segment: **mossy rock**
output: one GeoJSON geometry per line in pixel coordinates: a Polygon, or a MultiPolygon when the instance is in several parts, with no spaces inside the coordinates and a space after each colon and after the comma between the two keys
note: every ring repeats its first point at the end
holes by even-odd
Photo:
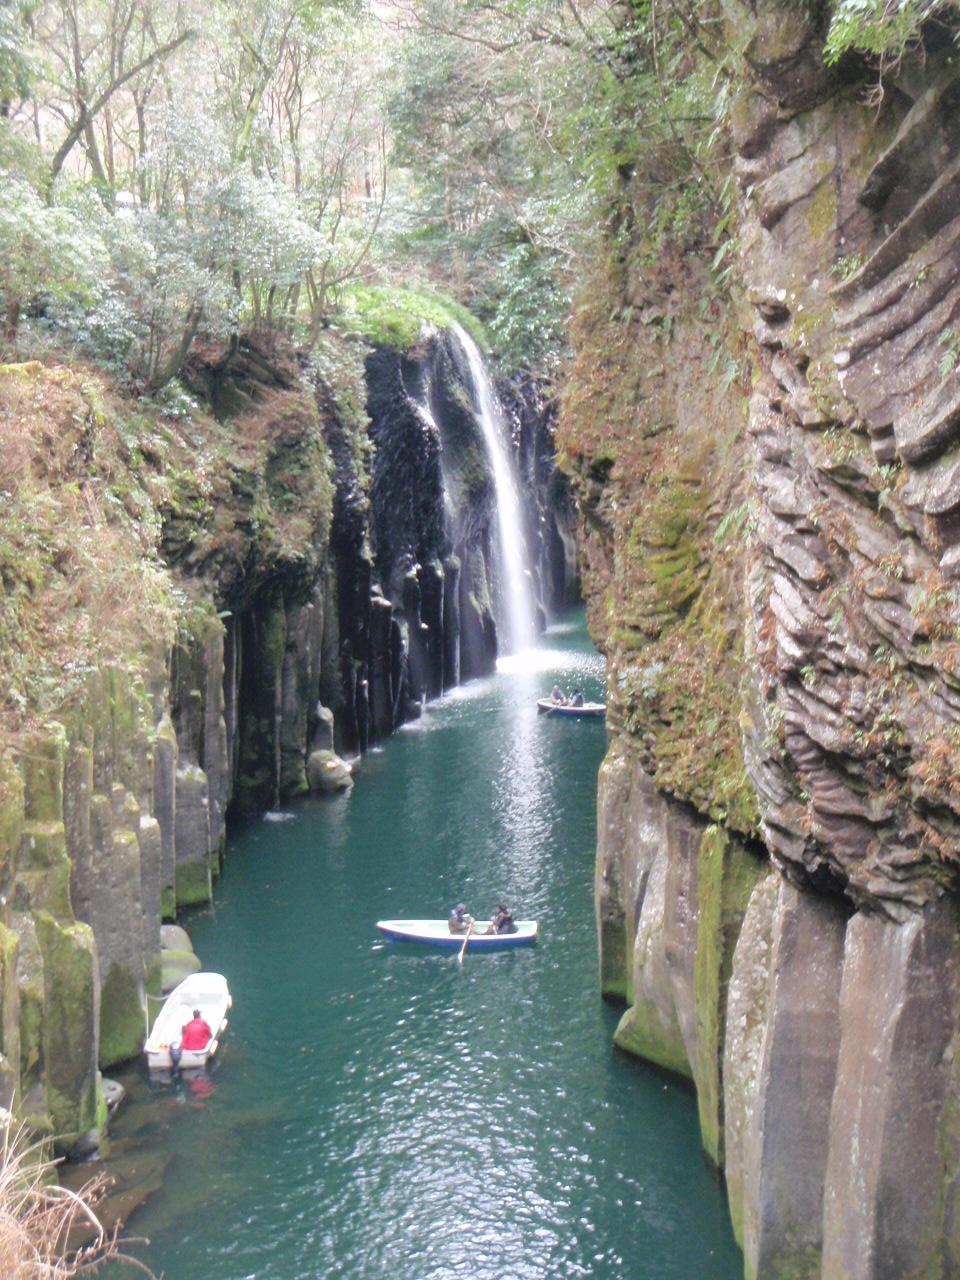
{"type": "Polygon", "coordinates": [[[166,994],[173,990],[179,983],[192,974],[201,971],[201,962],[193,951],[171,950],[163,951],[161,959],[161,982],[162,992],[166,994]]]}
{"type": "Polygon", "coordinates": [[[101,991],[100,1048],[100,1067],[106,1067],[135,1058],[142,1048],[146,1030],[142,982],[138,976],[124,965],[113,964],[102,982],[101,991]]]}
{"type": "Polygon", "coordinates": [[[62,821],[63,811],[63,785],[66,732],[63,725],[54,722],[46,732],[29,735],[25,744],[20,765],[24,780],[25,812],[26,819],[40,823],[62,821]]]}
{"type": "Polygon", "coordinates": [[[42,1012],[42,1035],[47,1103],[57,1150],[68,1150],[97,1123],[95,944],[92,930],[84,923],[60,924],[48,912],[34,912],[37,939],[43,960],[44,1002],[42,1012]]]}
{"type": "Polygon", "coordinates": [[[697,1051],[693,1069],[704,1150],[714,1166],[723,1167],[721,1079],[727,992],[733,966],[733,955],[751,893],[768,868],[764,860],[752,854],[720,826],[712,825],[705,830],[698,855],[698,922],[694,980],[697,1027],[697,1051]]]}
{"type": "Polygon", "coordinates": [[[679,1025],[674,1018],[670,1026],[664,1025],[659,1012],[654,1005],[641,999],[636,1001],[623,1015],[614,1034],[614,1042],[618,1048],[642,1058],[687,1079],[693,1079],[679,1025]]]}
{"type": "Polygon", "coordinates": [[[178,950],[186,952],[193,952],[194,950],[191,940],[187,931],[181,925],[165,923],[160,926],[160,944],[162,950],[178,950]]]}
{"type": "Polygon", "coordinates": [[[195,862],[178,863],[176,870],[176,907],[199,905],[210,901],[212,896],[212,871],[209,856],[195,862]]]}
{"type": "Polygon", "coordinates": [[[350,766],[332,751],[321,750],[312,752],[307,762],[307,776],[311,790],[322,793],[330,793],[349,789],[354,785],[350,766]]]}

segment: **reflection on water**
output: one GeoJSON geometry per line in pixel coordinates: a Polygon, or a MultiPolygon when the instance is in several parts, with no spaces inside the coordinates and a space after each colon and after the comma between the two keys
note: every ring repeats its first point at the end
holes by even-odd
{"type": "Polygon", "coordinates": [[[396,736],[377,757],[366,757],[352,793],[290,805],[294,821],[253,823],[231,839],[216,906],[187,920],[204,966],[228,974],[234,999],[230,1031],[204,1097],[176,1090],[145,1093],[136,1071],[129,1076],[140,1099],[118,1119],[118,1137],[173,1157],[162,1191],[130,1222],[130,1231],[152,1237],[144,1258],[169,1280],[382,1280],[557,1280],[568,1277],[733,1280],[742,1273],[720,1190],[702,1165],[693,1100],[685,1088],[613,1052],[610,1038],[619,1012],[598,999],[592,895],[596,773],[606,742],[603,723],[537,717],[536,702],[557,678],[602,697],[602,667],[579,630],[547,637],[549,648],[510,658],[499,673],[429,707],[417,730],[396,736]],[[502,893],[519,916],[539,918],[541,933],[536,947],[478,955],[383,943],[374,927],[378,917],[441,916],[460,899],[479,917],[491,914],[502,893]]]}

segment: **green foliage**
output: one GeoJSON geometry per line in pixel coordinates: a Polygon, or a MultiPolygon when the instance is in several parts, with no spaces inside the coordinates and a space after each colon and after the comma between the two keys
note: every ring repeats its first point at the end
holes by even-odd
{"type": "Polygon", "coordinates": [[[939,362],[939,371],[942,379],[946,379],[956,368],[960,359],[960,328],[950,327],[943,331],[938,338],[938,345],[944,349],[939,362]]]}
{"type": "Polygon", "coordinates": [[[490,341],[482,326],[468,310],[450,299],[403,287],[350,285],[342,291],[336,322],[340,329],[361,335],[376,344],[402,351],[408,350],[416,344],[425,323],[444,330],[458,324],[468,331],[481,348],[489,351],[490,341]]]}
{"type": "Polygon", "coordinates": [[[26,47],[25,21],[29,6],[21,0],[0,0],[0,102],[14,96],[26,96],[36,69],[26,47]]]}
{"type": "Polygon", "coordinates": [[[497,271],[482,281],[472,300],[472,305],[485,322],[497,355],[499,367],[505,372],[528,367],[552,372],[566,348],[566,318],[569,302],[566,291],[558,279],[558,255],[537,250],[531,244],[521,244],[504,252],[497,271]]]}
{"type": "Polygon", "coordinates": [[[47,205],[30,185],[9,172],[0,170],[0,288],[7,310],[44,298],[93,301],[106,263],[106,256],[102,243],[74,210],[60,205],[47,205]]]}
{"type": "Polygon", "coordinates": [[[882,68],[895,64],[902,56],[907,47],[918,40],[924,22],[936,16],[956,16],[960,9],[955,0],[839,0],[831,18],[824,53],[826,63],[835,64],[845,53],[854,52],[866,54],[878,60],[882,68]]]}

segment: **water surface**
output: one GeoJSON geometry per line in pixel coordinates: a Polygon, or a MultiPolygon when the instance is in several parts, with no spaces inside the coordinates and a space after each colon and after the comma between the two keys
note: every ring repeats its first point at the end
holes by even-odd
{"type": "Polygon", "coordinates": [[[615,1280],[739,1280],[742,1270],[720,1189],[701,1159],[693,1097],[685,1087],[613,1050],[610,1039],[619,1012],[599,999],[592,899],[596,772],[606,744],[603,724],[538,718],[535,703],[555,682],[602,697],[602,667],[578,623],[549,633],[538,653],[507,661],[498,677],[466,686],[365,759],[352,795],[291,806],[288,821],[258,821],[233,836],[213,908],[186,920],[205,967],[227,974],[235,1000],[227,1042],[210,1076],[156,1089],[137,1071],[125,1077],[138,1096],[118,1125],[147,1150],[172,1156],[162,1189],[127,1225],[153,1242],[138,1254],[170,1280],[382,1280],[615,1280]],[[374,927],[377,918],[440,916],[461,899],[476,916],[491,914],[501,894],[519,916],[538,918],[542,934],[536,947],[474,956],[382,942],[374,927]]]}

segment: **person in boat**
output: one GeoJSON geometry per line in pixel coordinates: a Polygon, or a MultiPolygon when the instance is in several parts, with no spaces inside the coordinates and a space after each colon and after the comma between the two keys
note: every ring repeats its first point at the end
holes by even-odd
{"type": "Polygon", "coordinates": [[[577,689],[574,693],[571,699],[570,705],[574,707],[583,707],[584,703],[584,696],[581,690],[577,689]]]}
{"type": "Polygon", "coordinates": [[[202,1016],[199,1009],[194,1009],[192,1019],[183,1026],[181,1035],[180,1046],[180,1051],[198,1051],[204,1049],[212,1037],[212,1031],[209,1025],[202,1016]]]}
{"type": "Polygon", "coordinates": [[[512,933],[517,931],[517,927],[513,917],[512,911],[507,907],[505,903],[501,900],[498,904],[497,910],[492,920],[492,932],[498,934],[512,933]]]}
{"type": "Polygon", "coordinates": [[[466,933],[474,923],[474,918],[468,913],[464,903],[459,903],[450,913],[448,919],[448,928],[451,933],[460,934],[466,933]]]}
{"type": "Polygon", "coordinates": [[[554,684],[550,697],[552,702],[557,705],[566,705],[567,699],[558,684],[554,684]]]}

